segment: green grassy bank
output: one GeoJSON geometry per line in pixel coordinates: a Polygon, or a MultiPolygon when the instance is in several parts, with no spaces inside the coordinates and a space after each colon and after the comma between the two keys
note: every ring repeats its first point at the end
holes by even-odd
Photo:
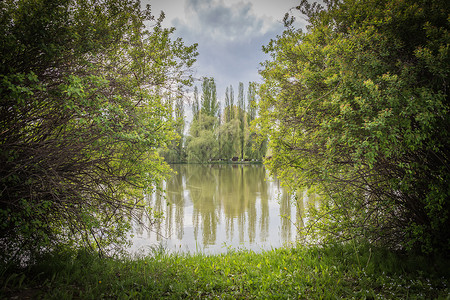
{"type": "Polygon", "coordinates": [[[1,273],[2,288],[0,298],[6,299],[186,299],[373,299],[450,299],[449,278],[450,260],[399,254],[366,246],[345,245],[347,246],[328,246],[324,248],[302,248],[278,249],[262,253],[235,251],[215,256],[176,254],[168,254],[162,250],[156,250],[148,257],[120,259],[102,258],[86,253],[53,255],[44,258],[36,265],[23,270],[8,270],[1,273]]]}

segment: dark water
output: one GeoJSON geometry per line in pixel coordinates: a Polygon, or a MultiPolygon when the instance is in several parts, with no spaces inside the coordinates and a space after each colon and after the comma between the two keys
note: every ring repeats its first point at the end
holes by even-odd
{"type": "Polygon", "coordinates": [[[276,180],[268,178],[263,165],[173,165],[174,170],[179,173],[165,183],[165,197],[158,193],[149,196],[148,201],[153,210],[164,213],[164,219],[150,230],[136,224],[134,228],[131,252],[142,251],[146,252],[152,246],[161,244],[172,251],[185,252],[221,253],[227,251],[229,247],[250,249],[255,251],[274,248],[295,241],[297,234],[297,226],[303,226],[301,214],[308,198],[301,196],[299,202],[294,205],[292,195],[281,188],[276,180]]]}

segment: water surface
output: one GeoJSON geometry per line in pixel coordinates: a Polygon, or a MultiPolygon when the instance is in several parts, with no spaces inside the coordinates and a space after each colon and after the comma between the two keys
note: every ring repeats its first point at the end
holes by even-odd
{"type": "Polygon", "coordinates": [[[156,211],[163,213],[164,219],[149,230],[135,223],[133,230],[134,234],[132,252],[141,251],[146,252],[152,246],[161,244],[172,251],[185,252],[194,252],[199,251],[207,254],[225,252],[230,248],[244,248],[256,251],[278,247],[296,240],[297,234],[297,226],[302,226],[301,214],[307,197],[303,197],[295,206],[291,195],[280,186],[277,180],[268,178],[264,165],[172,165],[173,169],[178,173],[165,183],[165,193],[155,193],[148,197],[149,204],[156,211]]]}

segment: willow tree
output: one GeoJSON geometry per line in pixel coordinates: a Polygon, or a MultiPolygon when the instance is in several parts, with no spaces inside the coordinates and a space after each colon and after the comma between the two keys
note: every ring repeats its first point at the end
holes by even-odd
{"type": "Polygon", "coordinates": [[[187,157],[189,162],[201,162],[216,159],[219,151],[219,144],[216,135],[216,130],[219,124],[219,115],[220,107],[217,98],[217,92],[214,78],[210,77],[204,77],[202,83],[202,93],[200,107],[196,107],[197,117],[194,118],[189,129],[189,135],[186,141],[187,157]]]}
{"type": "Polygon", "coordinates": [[[174,29],[161,28],[162,14],[157,20],[152,16],[149,8],[142,10],[139,1],[43,0],[7,0],[0,3],[0,208],[0,250],[2,262],[25,258],[32,259],[35,254],[62,246],[102,248],[113,243],[122,241],[129,224],[129,216],[137,208],[145,209],[142,200],[143,191],[151,189],[170,170],[157,154],[156,149],[172,139],[171,115],[160,96],[172,87],[190,83],[190,70],[196,55],[196,46],[185,47],[180,39],[170,39],[174,29]]]}
{"type": "Polygon", "coordinates": [[[393,247],[415,248],[424,251],[448,251],[450,247],[450,157],[449,132],[450,126],[448,73],[450,69],[448,1],[435,0],[427,1],[397,0],[342,1],[325,1],[325,7],[303,1],[298,8],[310,22],[305,32],[294,27],[294,21],[288,14],[285,19],[286,28],[283,34],[264,48],[273,58],[265,63],[263,72],[264,82],[260,89],[260,123],[270,138],[273,156],[268,162],[270,169],[284,179],[285,183],[295,187],[315,186],[324,195],[320,210],[311,210],[311,232],[320,232],[323,239],[332,238],[346,239],[361,238],[393,247]]]}

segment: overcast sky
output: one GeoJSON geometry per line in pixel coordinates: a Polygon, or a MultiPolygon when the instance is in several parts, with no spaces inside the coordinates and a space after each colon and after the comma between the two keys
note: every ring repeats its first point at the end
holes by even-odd
{"type": "Polygon", "coordinates": [[[236,97],[239,82],[243,82],[246,90],[249,81],[262,81],[257,70],[261,68],[259,64],[268,58],[262,51],[262,46],[268,44],[270,40],[283,32],[282,19],[287,11],[299,4],[300,0],[142,0],[142,4],[150,4],[154,15],[159,16],[160,10],[165,12],[166,18],[163,23],[164,27],[176,27],[175,36],[183,39],[186,44],[198,43],[199,56],[195,65],[196,77],[200,78],[203,76],[214,77],[216,81],[218,98],[223,102],[226,86],[233,85],[236,97]]]}

